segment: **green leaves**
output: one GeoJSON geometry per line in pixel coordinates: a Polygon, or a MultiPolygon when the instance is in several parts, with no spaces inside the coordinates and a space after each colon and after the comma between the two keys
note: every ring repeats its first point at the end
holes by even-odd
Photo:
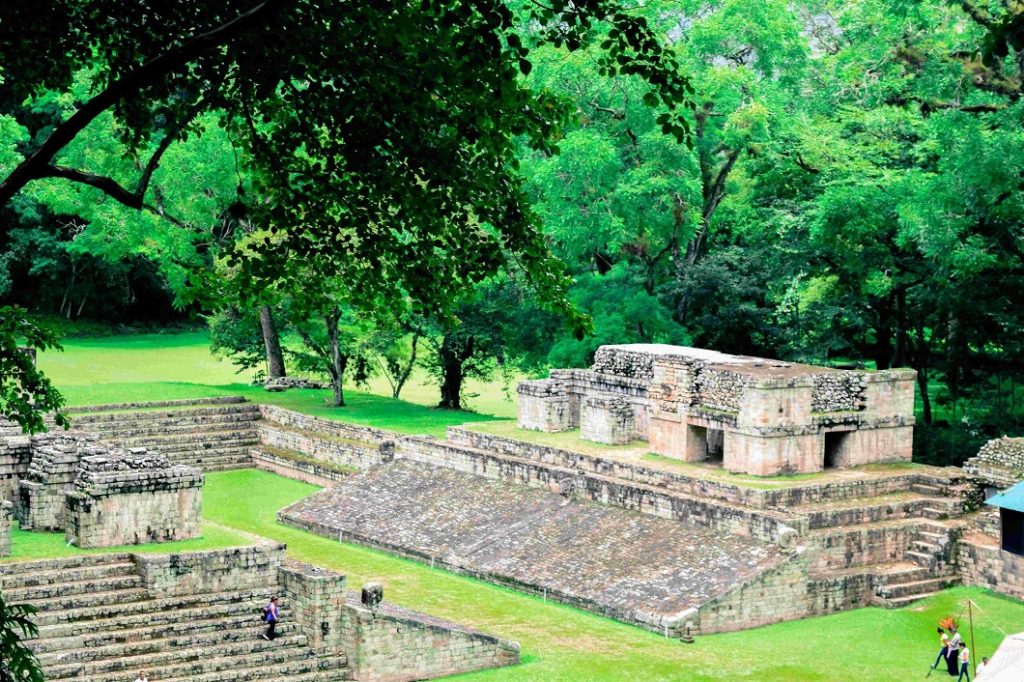
{"type": "MultiPolygon", "coordinates": [[[[22,308],[3,305],[0,309],[0,417],[15,422],[28,434],[46,430],[44,416],[49,412],[58,425],[68,429],[69,421],[61,411],[65,401],[60,393],[35,366],[35,353],[49,349],[61,349],[54,334],[31,321],[22,308]]],[[[3,621],[0,617],[0,639],[4,636],[3,621]]],[[[4,605],[0,600],[0,616],[4,605]]]]}
{"type": "Polygon", "coordinates": [[[24,640],[35,637],[38,633],[38,628],[30,619],[36,612],[36,608],[27,604],[8,604],[0,593],[0,677],[11,682],[44,682],[44,676],[39,662],[34,653],[24,644],[24,640]]]}

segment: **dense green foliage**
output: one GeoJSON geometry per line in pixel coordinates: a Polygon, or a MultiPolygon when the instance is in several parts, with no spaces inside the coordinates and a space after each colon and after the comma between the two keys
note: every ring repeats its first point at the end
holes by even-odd
{"type": "Polygon", "coordinates": [[[6,79],[0,90],[0,171],[16,180],[35,169],[0,215],[0,297],[66,316],[90,315],[112,321],[174,318],[172,309],[214,312],[216,342],[247,367],[306,370],[331,379],[334,404],[344,403],[343,384],[388,377],[394,392],[417,364],[435,376],[445,408],[463,404],[463,378],[588,363],[597,345],[610,342],[671,342],[813,362],[913,368],[919,372],[918,458],[942,464],[962,460],[987,437],[1020,431],[1024,417],[1019,386],[1024,368],[1024,130],[1021,99],[1024,11],[1019,3],[882,0],[698,0],[615,3],[423,3],[382,8],[269,1],[252,7],[282,19],[268,42],[265,15],[230,31],[218,51],[192,45],[196,30],[215,27],[249,8],[242,3],[198,3],[196,17],[168,16],[155,24],[127,15],[100,32],[94,20],[119,2],[49,3],[68,11],[46,19],[48,31],[17,31],[33,14],[17,1],[0,13],[0,44],[6,79]],[[113,86],[121,94],[42,162],[32,157],[113,86]],[[148,59],[191,46],[199,50],[140,84],[124,86],[148,59]],[[280,333],[284,352],[275,364],[265,341],[280,333]]]}

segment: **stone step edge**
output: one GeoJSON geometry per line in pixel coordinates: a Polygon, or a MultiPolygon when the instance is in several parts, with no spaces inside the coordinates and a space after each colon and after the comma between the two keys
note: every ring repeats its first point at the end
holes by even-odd
{"type": "MultiPolygon", "coordinates": [[[[29,640],[29,645],[40,656],[55,650],[68,651],[107,645],[86,643],[104,637],[114,640],[110,644],[157,641],[168,638],[151,635],[172,634],[181,636],[193,632],[201,632],[217,626],[225,631],[266,626],[259,620],[258,607],[254,607],[250,613],[241,613],[237,608],[219,613],[209,614],[210,608],[203,611],[196,609],[181,612],[182,622],[154,622],[152,613],[126,617],[106,628],[93,628],[88,631],[75,634],[58,634],[54,636],[41,632],[38,638],[29,640]],[[130,618],[141,621],[124,623],[130,618]]],[[[60,628],[68,629],[82,623],[92,623],[92,620],[69,624],[64,623],[47,626],[53,632],[60,628]]],[[[294,626],[294,622],[287,619],[282,609],[283,626],[294,626]]]]}
{"type": "MultiPolygon", "coordinates": [[[[233,680],[243,680],[286,679],[290,682],[319,681],[322,675],[328,675],[333,671],[347,669],[348,665],[347,656],[343,655],[335,656],[319,656],[307,660],[315,665],[315,669],[302,673],[288,673],[279,669],[294,666],[295,661],[289,661],[256,668],[250,667],[238,668],[233,671],[236,675],[233,680]],[[274,677],[276,672],[284,672],[290,676],[286,678],[274,677]],[[337,664],[332,668],[326,666],[332,661],[337,664]]],[[[219,682],[224,679],[223,674],[232,672],[223,670],[198,675],[178,676],[162,679],[161,682],[219,682]]],[[[110,682],[106,679],[98,680],[92,680],[84,678],[79,682],[110,682]]],[[[334,682],[339,678],[331,677],[324,679],[334,682]]]]}
{"type": "Polygon", "coordinates": [[[250,403],[246,397],[239,395],[231,396],[216,396],[186,399],[179,399],[159,401],[147,401],[132,403],[115,403],[74,406],[65,409],[68,414],[81,414],[94,412],[115,411],[154,408],[183,406],[220,405],[250,403]]]}
{"type": "MultiPolygon", "coordinates": [[[[195,631],[186,630],[169,633],[167,637],[152,637],[84,646],[38,651],[37,656],[44,665],[48,663],[55,665],[78,663],[96,663],[112,659],[121,659],[126,657],[124,650],[134,648],[153,648],[157,650],[137,652],[130,656],[139,656],[163,653],[168,651],[201,648],[211,645],[257,640],[267,624],[261,624],[254,613],[249,623],[211,630],[209,628],[226,619],[210,619],[205,628],[195,631]],[[84,658],[79,657],[83,652],[90,655],[84,658]]],[[[298,623],[282,623],[278,633],[281,638],[298,636],[298,623]]],[[[120,634],[135,633],[145,628],[134,630],[116,631],[120,634]]]]}
{"type": "Polygon", "coordinates": [[[81,616],[39,626],[41,631],[45,628],[86,622],[98,624],[102,621],[114,620],[142,613],[162,612],[180,608],[182,604],[193,604],[185,608],[200,608],[215,604],[239,603],[245,601],[269,599],[270,595],[279,593],[281,589],[273,587],[246,590],[203,593],[153,598],[115,604],[86,606],[73,609],[62,609],[58,614],[41,610],[38,615],[76,615],[81,616]],[[148,610],[131,614],[94,615],[113,608],[125,607],[130,604],[135,606],[148,605],[148,610]],[[195,605],[206,600],[210,601],[202,606],[195,605]]]}
{"type": "Polygon", "coordinates": [[[313,656],[313,651],[307,647],[305,635],[288,635],[275,639],[276,645],[256,637],[249,641],[232,642],[227,645],[220,645],[222,649],[243,648],[238,646],[245,643],[258,645],[261,649],[231,652],[218,651],[211,656],[206,655],[206,647],[188,647],[176,648],[163,652],[142,654],[82,663],[75,662],[43,667],[48,679],[70,679],[64,675],[70,672],[71,678],[87,675],[107,674],[122,671],[127,672],[145,668],[155,679],[159,679],[159,671],[184,667],[200,662],[211,667],[220,664],[215,662],[230,662],[258,654],[275,653],[279,655],[297,654],[307,657],[313,656]],[[172,661],[156,663],[152,660],[159,657],[172,658],[172,661]],[[85,672],[84,668],[100,668],[100,670],[85,672]],[[106,663],[108,667],[105,671],[101,663],[106,663]]]}

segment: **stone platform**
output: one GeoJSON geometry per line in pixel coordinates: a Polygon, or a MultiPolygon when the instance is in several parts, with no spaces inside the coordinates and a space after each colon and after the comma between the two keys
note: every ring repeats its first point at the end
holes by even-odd
{"type": "Polygon", "coordinates": [[[373,468],[284,509],[278,516],[283,522],[333,538],[374,546],[595,611],[661,632],[678,630],[695,615],[700,606],[788,560],[789,554],[776,546],[704,528],[589,502],[578,502],[545,490],[528,488],[457,471],[400,460],[373,468]]]}

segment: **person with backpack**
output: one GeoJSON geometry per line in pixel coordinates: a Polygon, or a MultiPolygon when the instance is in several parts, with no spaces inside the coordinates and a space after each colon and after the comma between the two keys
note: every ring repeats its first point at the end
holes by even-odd
{"type": "Polygon", "coordinates": [[[268,625],[266,632],[261,636],[268,641],[273,641],[276,637],[276,625],[279,619],[278,601],[278,597],[273,596],[263,610],[263,619],[268,625]]]}

